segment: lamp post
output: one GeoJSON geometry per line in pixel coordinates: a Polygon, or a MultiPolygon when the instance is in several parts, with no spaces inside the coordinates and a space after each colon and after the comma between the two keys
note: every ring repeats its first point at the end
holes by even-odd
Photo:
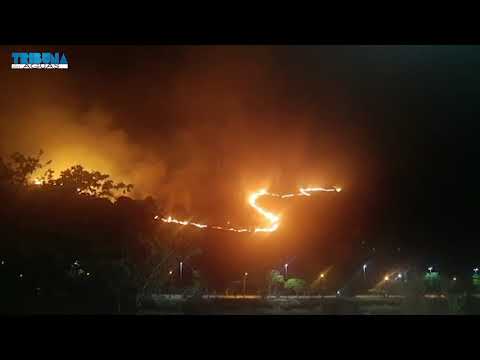
{"type": "Polygon", "coordinates": [[[287,279],[288,271],[288,263],[285,263],[284,267],[285,271],[285,280],[287,279]]]}
{"type": "Polygon", "coordinates": [[[325,284],[324,282],[325,276],[322,272],[320,275],[321,285],[321,295],[322,299],[323,299],[325,291],[325,284]]]}
{"type": "Polygon", "coordinates": [[[364,279],[366,282],[366,270],[367,266],[365,263],[363,266],[363,271],[364,279]]]}
{"type": "Polygon", "coordinates": [[[246,295],[246,282],[248,274],[247,272],[244,273],[243,284],[243,292],[245,298],[246,295]]]}
{"type": "MultiPolygon", "coordinates": [[[[384,287],[385,291],[385,298],[389,297],[388,296],[387,286],[384,287]]],[[[389,277],[388,275],[384,277],[384,280],[386,284],[389,280],[389,277]]]]}
{"type": "Polygon", "coordinates": [[[180,279],[182,282],[183,278],[183,263],[184,262],[180,261],[179,266],[179,273],[180,279]]]}
{"type": "Polygon", "coordinates": [[[172,289],[172,281],[173,271],[171,270],[169,270],[168,275],[169,275],[168,284],[168,289],[169,297],[171,297],[172,289]]]}

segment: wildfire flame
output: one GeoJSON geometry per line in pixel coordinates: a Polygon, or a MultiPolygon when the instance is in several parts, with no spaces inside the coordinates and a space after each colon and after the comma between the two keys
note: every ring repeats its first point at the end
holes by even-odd
{"type": "Polygon", "coordinates": [[[291,193],[280,195],[281,194],[270,193],[265,189],[261,189],[251,194],[248,199],[249,205],[253,208],[271,224],[267,227],[256,227],[252,229],[216,226],[210,226],[205,224],[201,224],[185,220],[179,220],[169,216],[165,218],[160,218],[157,214],[154,218],[155,221],[159,219],[165,223],[173,223],[183,225],[190,225],[202,229],[209,228],[219,230],[238,232],[273,232],[278,229],[280,222],[280,216],[274,214],[257,205],[257,201],[260,197],[267,196],[286,198],[298,196],[311,196],[311,193],[316,192],[339,192],[343,189],[339,187],[325,188],[317,187],[315,188],[300,188],[298,193],[291,193]]]}
{"type": "MultiPolygon", "coordinates": [[[[201,229],[212,228],[210,229],[229,231],[242,233],[243,232],[273,232],[278,229],[280,222],[280,216],[266,210],[257,204],[257,201],[260,197],[267,196],[283,198],[289,198],[297,196],[311,196],[311,193],[316,192],[342,192],[342,187],[335,187],[329,188],[316,187],[314,188],[300,188],[298,193],[277,194],[268,192],[267,189],[261,189],[251,194],[248,199],[248,204],[267,220],[270,225],[266,227],[244,228],[240,228],[216,226],[210,226],[206,224],[202,224],[185,220],[179,220],[169,216],[165,218],[160,218],[158,215],[154,216],[154,220],[161,220],[162,222],[171,224],[188,225],[193,226],[201,229]]],[[[33,178],[33,185],[42,185],[45,183],[39,178],[33,178]]],[[[81,189],[77,187],[77,192],[80,193],[81,189]]],[[[60,186],[64,186],[61,182],[60,186]]],[[[226,224],[230,224],[229,220],[226,224]]]]}

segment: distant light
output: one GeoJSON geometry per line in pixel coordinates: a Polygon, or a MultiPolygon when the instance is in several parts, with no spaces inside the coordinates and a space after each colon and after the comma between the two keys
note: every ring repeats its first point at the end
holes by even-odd
{"type": "Polygon", "coordinates": [[[363,266],[363,270],[365,271],[367,267],[367,266],[365,263],[363,266]]]}
{"type": "Polygon", "coordinates": [[[472,270],[476,273],[477,273],[479,269],[478,267],[477,267],[472,270]]]}
{"type": "Polygon", "coordinates": [[[285,267],[287,268],[288,266],[287,262],[284,266],[285,267]]]}
{"type": "Polygon", "coordinates": [[[455,277],[453,277],[453,281],[456,281],[458,279],[455,277]]]}
{"type": "Polygon", "coordinates": [[[2,259],[1,264],[2,265],[6,264],[5,263],[2,259]]]}
{"type": "Polygon", "coordinates": [[[342,188],[340,187],[335,187],[336,192],[341,192],[342,190],[342,188]]]}
{"type": "Polygon", "coordinates": [[[173,273],[173,271],[171,269],[169,272],[169,275],[172,275],[173,273]]]}
{"type": "Polygon", "coordinates": [[[23,276],[23,274],[20,274],[19,277],[22,278],[23,276]]]}
{"type": "Polygon", "coordinates": [[[429,268],[428,266],[428,270],[431,272],[433,269],[434,268],[430,266],[429,268]]]}
{"type": "Polygon", "coordinates": [[[340,290],[337,290],[336,294],[337,292],[337,295],[339,295],[341,294],[340,290]]]}
{"type": "Polygon", "coordinates": [[[248,272],[245,272],[244,275],[247,276],[248,276],[248,272]]]}
{"type": "Polygon", "coordinates": [[[402,279],[400,278],[402,278],[402,274],[398,274],[398,278],[402,279]]]}
{"type": "Polygon", "coordinates": [[[79,192],[82,190],[79,188],[76,189],[78,193],[79,192]]]}
{"type": "Polygon", "coordinates": [[[154,220],[158,220],[159,216],[157,214],[155,217],[154,215],[154,220]]]}
{"type": "Polygon", "coordinates": [[[324,274],[323,273],[319,276],[322,278],[324,278],[324,274]]]}
{"type": "Polygon", "coordinates": [[[389,280],[389,276],[385,276],[384,280],[387,281],[389,280]]]}
{"type": "Polygon", "coordinates": [[[85,274],[88,276],[90,276],[90,273],[88,272],[85,274]]]}

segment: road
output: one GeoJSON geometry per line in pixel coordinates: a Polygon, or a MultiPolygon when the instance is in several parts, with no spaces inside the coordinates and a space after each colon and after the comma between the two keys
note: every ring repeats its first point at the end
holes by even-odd
{"type": "MultiPolygon", "coordinates": [[[[286,295],[278,296],[268,296],[264,297],[257,295],[202,295],[202,298],[206,300],[213,299],[256,299],[279,300],[304,300],[327,299],[344,298],[337,295],[327,295],[323,296],[319,295],[301,295],[297,296],[293,295],[285,296],[286,295]]],[[[357,295],[353,297],[346,297],[347,299],[370,300],[381,300],[387,298],[380,295],[357,295]]],[[[159,298],[175,300],[180,300],[185,298],[180,294],[167,294],[163,295],[155,295],[154,298],[159,298]]],[[[389,299],[402,299],[404,296],[393,295],[386,297],[389,299]]],[[[426,297],[436,297],[432,295],[430,296],[426,295],[426,297]]]]}
{"type": "MultiPolygon", "coordinates": [[[[305,300],[328,299],[344,298],[345,299],[365,301],[385,300],[386,299],[399,300],[404,298],[404,296],[398,295],[390,295],[387,297],[380,295],[362,294],[351,297],[344,297],[336,295],[326,295],[322,297],[321,295],[301,295],[297,296],[293,295],[285,296],[286,295],[278,296],[268,296],[264,297],[257,295],[216,295],[210,294],[208,295],[202,295],[202,298],[206,300],[215,299],[261,299],[281,301],[282,300],[288,301],[289,300],[305,300]]],[[[154,295],[155,298],[160,299],[181,300],[187,298],[180,294],[160,294],[158,295],[154,295]]],[[[446,299],[445,295],[428,294],[423,296],[428,299],[436,299],[434,298],[446,299]]],[[[480,298],[480,294],[474,294],[473,297],[480,298]]]]}

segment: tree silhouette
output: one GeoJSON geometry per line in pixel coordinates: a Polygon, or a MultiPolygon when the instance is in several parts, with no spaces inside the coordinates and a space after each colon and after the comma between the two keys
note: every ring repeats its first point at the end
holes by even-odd
{"type": "Polygon", "coordinates": [[[115,193],[125,194],[131,191],[134,185],[130,184],[126,184],[122,182],[116,183],[110,179],[110,176],[97,171],[89,171],[85,169],[80,165],[75,165],[61,172],[59,178],[55,179],[50,179],[47,184],[51,186],[59,186],[68,191],[75,192],[82,194],[88,194],[96,197],[115,198],[115,193]]]}
{"type": "Polygon", "coordinates": [[[27,185],[30,176],[37,170],[51,163],[51,161],[48,161],[44,164],[41,163],[40,159],[43,154],[43,150],[40,150],[37,156],[26,156],[18,152],[11,154],[6,162],[0,157],[0,181],[5,181],[13,185],[27,185]]]}

